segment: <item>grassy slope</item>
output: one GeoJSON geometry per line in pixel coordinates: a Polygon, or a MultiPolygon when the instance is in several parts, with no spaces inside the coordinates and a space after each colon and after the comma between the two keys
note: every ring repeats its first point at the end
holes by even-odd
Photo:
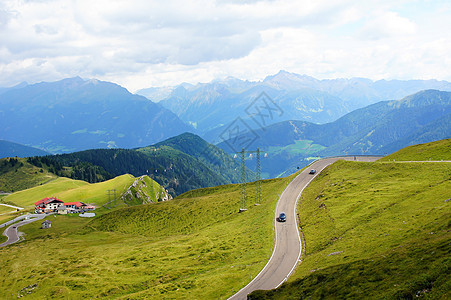
{"type": "Polygon", "coordinates": [[[16,210],[16,209],[9,207],[1,205],[0,206],[0,215],[6,213],[15,212],[16,210]]]}
{"type": "Polygon", "coordinates": [[[57,179],[57,176],[43,169],[34,166],[26,162],[26,159],[18,158],[19,163],[14,166],[3,163],[9,160],[9,158],[0,159],[0,191],[13,192],[33,187],[39,185],[43,184],[53,179],[57,179]]]}
{"type": "MultiPolygon", "coordinates": [[[[1,224],[8,221],[16,216],[17,214],[16,210],[12,208],[0,205],[0,224],[1,224]]],[[[6,237],[2,235],[3,231],[3,229],[0,229],[0,244],[6,241],[7,239],[6,237]]]]}
{"type": "Polygon", "coordinates": [[[126,174],[107,181],[93,184],[88,184],[78,188],[66,191],[63,191],[58,194],[57,197],[65,202],[82,201],[86,203],[90,203],[94,204],[98,206],[105,204],[109,201],[107,190],[115,189],[117,190],[116,195],[118,196],[128,188],[132,184],[135,179],[132,175],[126,174]]]}
{"type": "MultiPolygon", "coordinates": [[[[107,190],[117,189],[117,198],[131,186],[135,179],[132,175],[123,175],[107,181],[95,184],[91,184],[81,181],[74,180],[62,177],[44,185],[14,193],[4,198],[4,202],[15,205],[24,206],[28,212],[33,211],[35,201],[50,196],[55,196],[66,202],[81,201],[87,203],[92,203],[98,206],[105,204],[109,201],[107,190]]],[[[137,187],[131,189],[132,195],[128,198],[127,205],[135,205],[142,204],[143,198],[146,202],[149,198],[152,202],[156,202],[164,196],[164,189],[157,183],[145,175],[142,182],[146,185],[139,184],[137,187]],[[139,198],[135,197],[137,193],[141,194],[139,198]]],[[[0,206],[0,223],[3,223],[19,215],[24,212],[15,212],[15,210],[4,206],[0,206]]],[[[119,200],[108,205],[109,208],[126,206],[119,200]]],[[[98,215],[110,211],[101,207],[96,211],[98,215]]],[[[79,218],[75,218],[68,222],[84,222],[78,220],[79,218]]],[[[0,241],[3,241],[3,237],[0,237],[0,241]]]]}
{"type": "Polygon", "coordinates": [[[314,142],[310,140],[297,140],[293,142],[295,143],[294,144],[290,144],[286,146],[277,146],[279,147],[273,146],[269,147],[267,151],[268,153],[277,155],[278,154],[288,153],[290,155],[302,155],[306,156],[320,151],[321,150],[325,148],[324,146],[318,144],[314,144],[314,142]]]}
{"type": "Polygon", "coordinates": [[[255,291],[252,299],[295,299],[311,297],[315,299],[332,297],[337,298],[393,298],[404,297],[409,298],[426,294],[433,297],[450,297],[451,282],[449,278],[450,254],[450,202],[445,201],[450,197],[451,183],[451,163],[362,163],[341,161],[331,166],[314,181],[304,192],[298,209],[300,213],[300,223],[306,238],[306,255],[289,282],[277,290],[269,292],[255,291]]]}
{"type": "MultiPolygon", "coordinates": [[[[134,182],[135,178],[128,174],[126,174],[104,182],[92,184],[82,181],[61,177],[47,184],[11,194],[3,199],[4,202],[27,208],[33,208],[35,202],[45,197],[55,196],[65,202],[81,201],[87,203],[92,203],[98,206],[105,204],[109,201],[107,190],[116,189],[117,198],[134,182]]],[[[133,204],[137,204],[135,200],[134,198],[133,204]]]]}
{"type": "Polygon", "coordinates": [[[143,176],[137,179],[137,184],[133,183],[133,185],[129,188],[130,194],[129,192],[123,200],[129,205],[137,205],[149,203],[154,202],[164,201],[167,194],[164,188],[151,178],[147,176],[143,176]]]}
{"type": "MultiPolygon", "coordinates": [[[[16,217],[23,213],[23,211],[18,212],[16,211],[12,212],[10,209],[11,213],[8,213],[0,214],[0,224],[1,224],[15,218],[16,217]]],[[[1,229],[0,231],[0,235],[2,233],[1,229]]]]}
{"type": "Polygon", "coordinates": [[[38,186],[28,189],[17,192],[7,196],[1,201],[8,203],[21,207],[30,208],[34,207],[34,203],[39,200],[46,197],[55,196],[59,197],[60,193],[83,186],[90,184],[83,181],[74,180],[64,177],[60,177],[55,180],[43,185],[38,186]]]}
{"type": "MultiPolygon", "coordinates": [[[[35,299],[50,297],[99,297],[129,299],[151,298],[208,299],[230,296],[239,289],[262,269],[270,255],[273,242],[273,210],[279,194],[286,185],[288,179],[267,180],[263,184],[263,204],[258,206],[250,205],[247,212],[238,214],[240,189],[238,185],[229,185],[189,192],[172,201],[117,210],[93,220],[85,227],[87,220],[70,216],[50,217],[53,225],[51,229],[39,231],[37,223],[25,226],[26,242],[3,248],[0,252],[0,285],[8,288],[0,289],[0,298],[14,296],[25,286],[37,284],[31,295],[35,299]],[[36,254],[45,248],[45,254],[36,259],[36,254]],[[79,223],[73,225],[73,219],[79,223]]],[[[252,198],[251,188],[247,189],[252,198]]]]}
{"type": "Polygon", "coordinates": [[[444,160],[451,160],[451,139],[446,139],[442,140],[436,141],[435,142],[413,145],[402,149],[379,160],[382,161],[387,161],[391,160],[402,161],[414,161],[437,160],[437,161],[444,160]]]}

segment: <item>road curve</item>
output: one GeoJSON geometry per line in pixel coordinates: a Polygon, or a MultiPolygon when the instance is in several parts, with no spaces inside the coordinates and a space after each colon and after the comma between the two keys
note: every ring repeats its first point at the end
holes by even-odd
{"type": "Polygon", "coordinates": [[[287,216],[287,221],[283,223],[277,222],[275,217],[275,246],[271,258],[261,272],[246,286],[228,299],[235,300],[247,299],[247,295],[255,290],[267,290],[276,288],[286,281],[293,271],[300,259],[302,246],[297,224],[296,207],[297,202],[302,192],[315,177],[325,168],[338,160],[347,160],[373,162],[382,157],[368,156],[347,156],[321,159],[316,161],[303,171],[292,181],[288,185],[283,192],[278,201],[275,212],[276,218],[281,212],[285,212],[287,216]],[[317,171],[315,175],[310,175],[309,171],[314,168],[317,171]]]}
{"type": "MultiPolygon", "coordinates": [[[[6,242],[0,244],[0,248],[11,244],[19,241],[20,238],[18,232],[17,228],[23,225],[28,224],[37,220],[41,220],[49,215],[43,214],[31,214],[33,215],[28,215],[31,219],[25,219],[27,215],[21,216],[9,222],[15,222],[15,220],[19,219],[23,219],[23,220],[17,223],[15,223],[9,226],[3,233],[8,239],[6,242]]],[[[7,223],[1,225],[3,225],[9,223],[8,221],[7,223]]]]}

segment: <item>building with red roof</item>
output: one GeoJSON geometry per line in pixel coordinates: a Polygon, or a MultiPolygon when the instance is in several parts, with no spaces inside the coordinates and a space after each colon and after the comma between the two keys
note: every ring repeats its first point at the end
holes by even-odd
{"type": "Polygon", "coordinates": [[[55,197],[48,197],[35,202],[35,212],[38,213],[47,213],[56,211],[59,206],[63,205],[63,201],[60,200],[55,197]]]}
{"type": "Polygon", "coordinates": [[[81,202],[77,201],[79,202],[72,202],[64,203],[63,205],[68,208],[81,209],[85,208],[87,205],[85,203],[81,202]]]}
{"type": "Polygon", "coordinates": [[[59,199],[55,197],[48,197],[35,202],[35,213],[43,213],[58,212],[58,214],[77,213],[90,210],[95,210],[95,206],[88,205],[80,201],[72,202],[67,202],[65,203],[59,199]]]}

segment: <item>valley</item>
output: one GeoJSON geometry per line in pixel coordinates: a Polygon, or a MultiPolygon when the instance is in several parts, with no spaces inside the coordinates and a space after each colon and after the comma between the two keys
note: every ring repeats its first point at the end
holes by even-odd
{"type": "Polygon", "coordinates": [[[0,0],[0,300],[25,299],[200,300],[451,299],[451,34],[451,7],[449,1],[267,1],[180,1],[0,0]]]}
{"type": "MultiPolygon", "coordinates": [[[[25,208],[19,211],[0,209],[0,223],[35,211],[35,202],[47,197],[56,197],[65,203],[82,202],[96,207],[94,218],[81,218],[76,214],[39,215],[42,219],[19,227],[24,240],[0,248],[0,281],[9,288],[0,292],[0,298],[32,297],[41,298],[185,299],[190,298],[274,299],[321,298],[336,294],[340,298],[361,298],[384,285],[383,297],[390,298],[415,296],[446,297],[450,282],[444,276],[448,271],[448,194],[450,179],[450,92],[431,90],[420,91],[398,100],[382,101],[350,111],[346,108],[358,104],[349,102],[323,121],[334,120],[323,124],[308,121],[313,115],[300,115],[290,106],[284,107],[302,119],[259,119],[265,126],[248,126],[256,115],[248,115],[236,124],[232,112],[247,111],[243,103],[232,107],[227,120],[218,118],[206,108],[183,110],[191,116],[209,117],[188,122],[147,99],[134,95],[114,84],[74,78],[54,83],[43,83],[5,91],[0,94],[0,104],[12,95],[21,101],[32,98],[37,108],[67,106],[70,111],[97,98],[97,113],[103,116],[106,107],[117,105],[117,112],[133,102],[133,112],[159,109],[151,127],[137,117],[139,130],[130,129],[117,131],[110,118],[98,120],[94,131],[82,129],[71,132],[71,138],[49,126],[43,130],[67,137],[48,140],[48,146],[20,137],[20,144],[8,142],[0,143],[1,154],[8,157],[0,159],[0,203],[25,208]],[[213,120],[247,126],[243,133],[238,127],[224,135],[227,123],[210,130],[200,129],[213,120]],[[244,169],[236,152],[245,147],[248,151],[258,147],[262,152],[261,166],[252,154],[244,157],[244,169]],[[262,175],[262,203],[255,205],[257,194],[255,187],[259,167],[262,175]],[[173,129],[153,136],[157,127],[168,128],[162,114],[172,118],[173,129]],[[242,212],[243,177],[246,183],[247,209],[242,212]],[[287,222],[277,222],[277,216],[282,212],[287,213],[287,222]],[[40,229],[44,220],[52,222],[50,228],[40,229]],[[58,96],[50,102],[43,92],[58,96]],[[417,267],[422,272],[408,280],[417,267]],[[142,132],[143,128],[152,131],[152,136],[142,132]],[[127,142],[119,146],[116,137],[127,142]],[[43,248],[46,254],[35,258],[43,248]],[[86,96],[81,100],[75,97],[81,93],[86,96]],[[72,135],[80,135],[81,142],[72,135]]],[[[312,103],[319,101],[329,108],[338,99],[308,90],[309,101],[302,103],[313,111],[320,112],[312,103]]],[[[250,100],[265,89],[257,85],[247,88],[245,84],[239,88],[220,90],[227,94],[242,93],[241,98],[250,100]]],[[[299,89],[266,82],[265,85],[289,98],[301,94],[299,89]]],[[[282,108],[287,99],[270,93],[282,108]]],[[[205,85],[201,91],[210,91],[211,86],[205,85]]],[[[7,240],[2,235],[0,244],[7,240]]],[[[35,135],[29,138],[44,139],[35,135]]]]}
{"type": "Polygon", "coordinates": [[[279,194],[286,185],[286,179],[263,181],[263,203],[258,206],[250,206],[246,214],[238,214],[239,196],[239,186],[230,185],[189,192],[171,201],[119,209],[104,213],[101,217],[90,220],[73,216],[49,216],[53,226],[47,230],[40,230],[34,223],[21,227],[26,234],[26,241],[0,249],[1,272],[2,283],[11,287],[1,291],[2,297],[15,297],[25,286],[37,284],[31,295],[39,298],[47,296],[77,298],[82,296],[117,298],[123,297],[142,298],[154,298],[167,297],[176,298],[197,297],[217,298],[233,294],[252,275],[256,275],[263,266],[270,255],[273,240],[272,233],[272,213],[279,194]],[[35,252],[46,248],[46,255],[36,261],[35,252]]]}
{"type": "MultiPolygon", "coordinates": [[[[291,210],[286,224],[280,224],[274,220],[281,210],[289,212],[289,208],[276,206],[279,197],[288,184],[295,201],[301,187],[294,179],[300,172],[280,179],[262,180],[263,203],[254,207],[255,191],[248,183],[248,210],[240,214],[240,185],[225,185],[188,191],[173,200],[146,204],[121,202],[115,207],[105,208],[100,205],[109,202],[105,190],[114,188],[124,192],[136,179],[130,175],[123,175],[111,180],[94,184],[63,178],[6,196],[3,201],[20,205],[30,210],[35,199],[51,194],[68,201],[90,199],[98,208],[94,219],[80,218],[75,215],[46,216],[53,223],[50,229],[40,229],[39,221],[20,227],[25,234],[25,241],[1,248],[0,253],[2,284],[10,287],[1,292],[3,298],[24,295],[23,288],[35,286],[30,294],[33,298],[54,297],[78,298],[82,296],[116,298],[224,298],[232,296],[250,282],[259,283],[259,274],[270,258],[274,247],[274,229],[286,230],[288,225],[296,232],[298,227],[302,230],[302,260],[287,281],[277,289],[266,292],[256,290],[249,295],[249,299],[297,298],[300,294],[321,297],[332,293],[346,297],[359,297],[384,284],[390,285],[383,295],[413,295],[417,292],[430,295],[446,295],[449,282],[445,279],[447,250],[444,243],[449,237],[447,225],[451,168],[449,162],[402,162],[402,156],[412,160],[411,155],[415,153],[417,160],[425,160],[434,153],[448,153],[449,140],[409,147],[393,154],[395,161],[389,156],[372,163],[355,161],[352,156],[346,161],[338,161],[327,167],[326,160],[321,160],[311,166],[317,169],[317,176],[307,174],[310,169],[303,170],[305,177],[310,183],[299,199],[297,211],[291,210]],[[395,273],[399,288],[393,286],[387,276],[395,273]],[[412,268],[420,268],[423,272],[411,281],[412,268]],[[356,275],[353,280],[343,276],[354,273],[367,274],[364,279],[356,275]],[[35,253],[43,248],[47,254],[36,261],[35,253]],[[420,244],[432,248],[421,252],[412,247],[420,244]],[[401,267],[396,265],[401,260],[406,263],[401,267]],[[432,249],[436,255],[428,255],[432,249]]],[[[274,280],[275,273],[269,272],[269,279],[274,280]]],[[[235,299],[243,299],[238,293],[235,299]]]]}

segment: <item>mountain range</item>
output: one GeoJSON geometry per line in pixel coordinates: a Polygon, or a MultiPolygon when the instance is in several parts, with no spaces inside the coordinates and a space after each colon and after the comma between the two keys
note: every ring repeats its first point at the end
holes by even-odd
{"type": "Polygon", "coordinates": [[[393,152],[410,145],[418,143],[423,143],[451,137],[451,92],[446,92],[428,89],[396,101],[382,101],[354,111],[333,122],[325,124],[316,124],[304,121],[294,120],[281,122],[256,130],[252,130],[217,145],[232,154],[240,145],[240,141],[254,141],[247,144],[247,148],[259,148],[267,153],[270,158],[262,161],[262,169],[267,171],[269,178],[292,172],[299,167],[305,166],[313,157],[353,154],[351,155],[367,154],[382,155],[393,152]]]}
{"type": "Polygon", "coordinates": [[[216,143],[221,141],[220,134],[235,120],[239,117],[245,121],[251,128],[256,129],[286,120],[300,120],[322,124],[332,122],[352,111],[380,101],[400,99],[425,89],[435,89],[445,91],[451,91],[451,83],[446,81],[428,80],[382,80],[374,81],[363,78],[339,79],[331,79],[319,80],[309,76],[281,71],[277,74],[267,77],[261,81],[245,81],[230,77],[223,80],[216,80],[209,83],[202,83],[195,85],[184,83],[175,87],[149,88],[136,92],[160,103],[178,115],[181,119],[197,128],[197,132],[208,141],[216,143]],[[260,113],[264,114],[272,113],[271,118],[266,118],[264,123],[256,121],[255,114],[260,113]]]}
{"type": "Polygon", "coordinates": [[[21,157],[38,156],[49,155],[50,153],[36,148],[25,146],[21,144],[11,142],[2,140],[0,140],[0,158],[9,157],[21,157]]]}
{"type": "Polygon", "coordinates": [[[76,77],[48,83],[47,82],[11,88],[0,93],[0,138],[30,146],[36,147],[54,153],[69,152],[94,148],[128,148],[145,146],[194,129],[187,125],[172,112],[142,96],[132,94],[124,88],[112,83],[95,80],[86,80],[76,77]]]}
{"type": "MultiPolygon", "coordinates": [[[[147,92],[160,96],[160,103],[155,103],[142,96],[132,94],[116,84],[94,80],[86,80],[76,77],[55,82],[32,84],[22,83],[14,87],[0,89],[0,138],[54,153],[65,153],[102,148],[133,148],[133,164],[141,154],[156,160],[146,168],[133,169],[136,177],[143,170],[165,168],[171,158],[184,160],[183,166],[201,164],[209,169],[203,173],[212,180],[198,179],[198,183],[175,189],[176,193],[193,188],[240,181],[237,175],[231,175],[238,165],[230,156],[244,148],[251,150],[258,147],[269,155],[263,161],[263,177],[276,177],[295,170],[317,156],[352,154],[385,154],[415,143],[420,143],[450,137],[450,92],[434,90],[424,90],[398,100],[381,101],[431,86],[451,91],[451,82],[433,80],[389,81],[374,81],[359,78],[323,80],[282,71],[259,82],[244,81],[234,78],[198,85],[182,84],[174,88],[153,88],[147,92]],[[180,135],[186,132],[193,132],[198,135],[180,135]],[[217,144],[223,153],[210,144],[217,144]],[[164,160],[164,166],[157,165],[164,160]],[[164,153],[164,159],[158,154],[164,153]]],[[[92,173],[108,179],[95,168],[96,162],[85,161],[94,165],[81,167],[79,175],[97,178],[92,173]]],[[[128,171],[126,167],[105,171],[114,177],[128,171]]],[[[125,154],[126,150],[105,152],[106,157],[125,154]]],[[[173,175],[166,183],[162,178],[159,183],[169,187],[169,182],[178,176],[173,175]]],[[[249,161],[249,168],[255,170],[255,161],[249,161]]],[[[2,156],[17,156],[12,150],[2,156]]],[[[45,153],[30,152],[29,157],[45,153]]],[[[100,168],[108,164],[100,162],[100,168]]]]}

